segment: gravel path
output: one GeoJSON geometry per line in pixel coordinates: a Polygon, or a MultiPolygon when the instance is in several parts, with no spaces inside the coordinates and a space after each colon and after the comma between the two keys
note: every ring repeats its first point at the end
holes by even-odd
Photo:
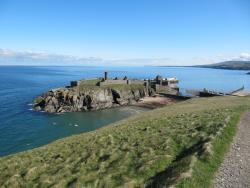
{"type": "Polygon", "coordinates": [[[249,109],[243,116],[238,126],[238,130],[234,139],[232,145],[223,162],[216,175],[214,183],[214,187],[217,188],[250,188],[250,110],[249,109]]]}

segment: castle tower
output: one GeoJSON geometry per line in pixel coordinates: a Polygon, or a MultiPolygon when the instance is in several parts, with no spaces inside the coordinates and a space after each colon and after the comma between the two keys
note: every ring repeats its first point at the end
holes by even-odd
{"type": "Polygon", "coordinates": [[[104,72],[104,80],[107,80],[108,78],[108,72],[104,72]]]}

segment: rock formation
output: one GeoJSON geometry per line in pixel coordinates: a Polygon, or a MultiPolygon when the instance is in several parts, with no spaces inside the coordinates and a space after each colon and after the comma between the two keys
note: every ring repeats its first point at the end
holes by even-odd
{"type": "Polygon", "coordinates": [[[148,88],[144,86],[136,87],[131,87],[125,86],[123,87],[87,87],[83,88],[75,87],[64,88],[54,89],[47,92],[43,94],[34,100],[34,109],[38,111],[44,111],[50,113],[72,112],[81,111],[97,110],[119,106],[132,104],[136,102],[140,99],[146,96],[151,96],[155,94],[154,90],[152,88],[148,88]]]}
{"type": "Polygon", "coordinates": [[[178,95],[179,89],[177,86],[178,80],[175,78],[162,78],[161,76],[157,76],[155,80],[144,80],[128,79],[126,76],[122,79],[109,79],[106,71],[103,78],[98,78],[83,80],[71,81],[69,86],[63,88],[53,89],[45,93],[34,100],[34,109],[38,111],[43,111],[51,113],[71,112],[82,111],[96,110],[114,107],[119,106],[132,104],[138,101],[142,98],[146,96],[154,96],[157,91],[157,93],[162,92],[166,94],[178,95]]]}

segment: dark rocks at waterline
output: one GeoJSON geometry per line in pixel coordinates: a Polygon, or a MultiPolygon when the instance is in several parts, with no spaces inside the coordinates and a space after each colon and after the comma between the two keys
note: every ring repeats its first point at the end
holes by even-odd
{"type": "Polygon", "coordinates": [[[72,88],[62,88],[51,90],[47,92],[35,99],[34,104],[34,109],[38,111],[44,111],[50,113],[58,113],[69,112],[86,111],[104,109],[119,106],[127,105],[132,104],[136,102],[140,99],[146,96],[153,96],[155,93],[152,88],[146,89],[146,87],[142,87],[135,89],[122,88],[118,89],[110,88],[103,88],[85,89],[81,91],[76,87],[72,88]]]}

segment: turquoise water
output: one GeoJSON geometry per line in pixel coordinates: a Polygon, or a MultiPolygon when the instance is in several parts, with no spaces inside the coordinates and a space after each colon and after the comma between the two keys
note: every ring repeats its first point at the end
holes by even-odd
{"type": "Polygon", "coordinates": [[[122,77],[126,75],[131,78],[136,78],[141,79],[148,78],[152,78],[159,74],[165,77],[177,77],[180,81],[180,85],[182,92],[186,89],[201,89],[205,87],[211,89],[227,91],[236,89],[244,85],[247,90],[250,90],[250,76],[245,74],[247,71],[238,71],[194,68],[174,67],[82,67],[39,67],[5,66],[0,66],[0,156],[8,155],[14,153],[43,145],[60,138],[82,132],[90,131],[140,112],[141,108],[130,107],[105,110],[96,112],[72,113],[68,113],[61,115],[54,115],[32,111],[30,104],[35,97],[48,90],[48,89],[68,85],[70,80],[85,78],[102,77],[104,71],[108,71],[110,77],[122,77]]]}

